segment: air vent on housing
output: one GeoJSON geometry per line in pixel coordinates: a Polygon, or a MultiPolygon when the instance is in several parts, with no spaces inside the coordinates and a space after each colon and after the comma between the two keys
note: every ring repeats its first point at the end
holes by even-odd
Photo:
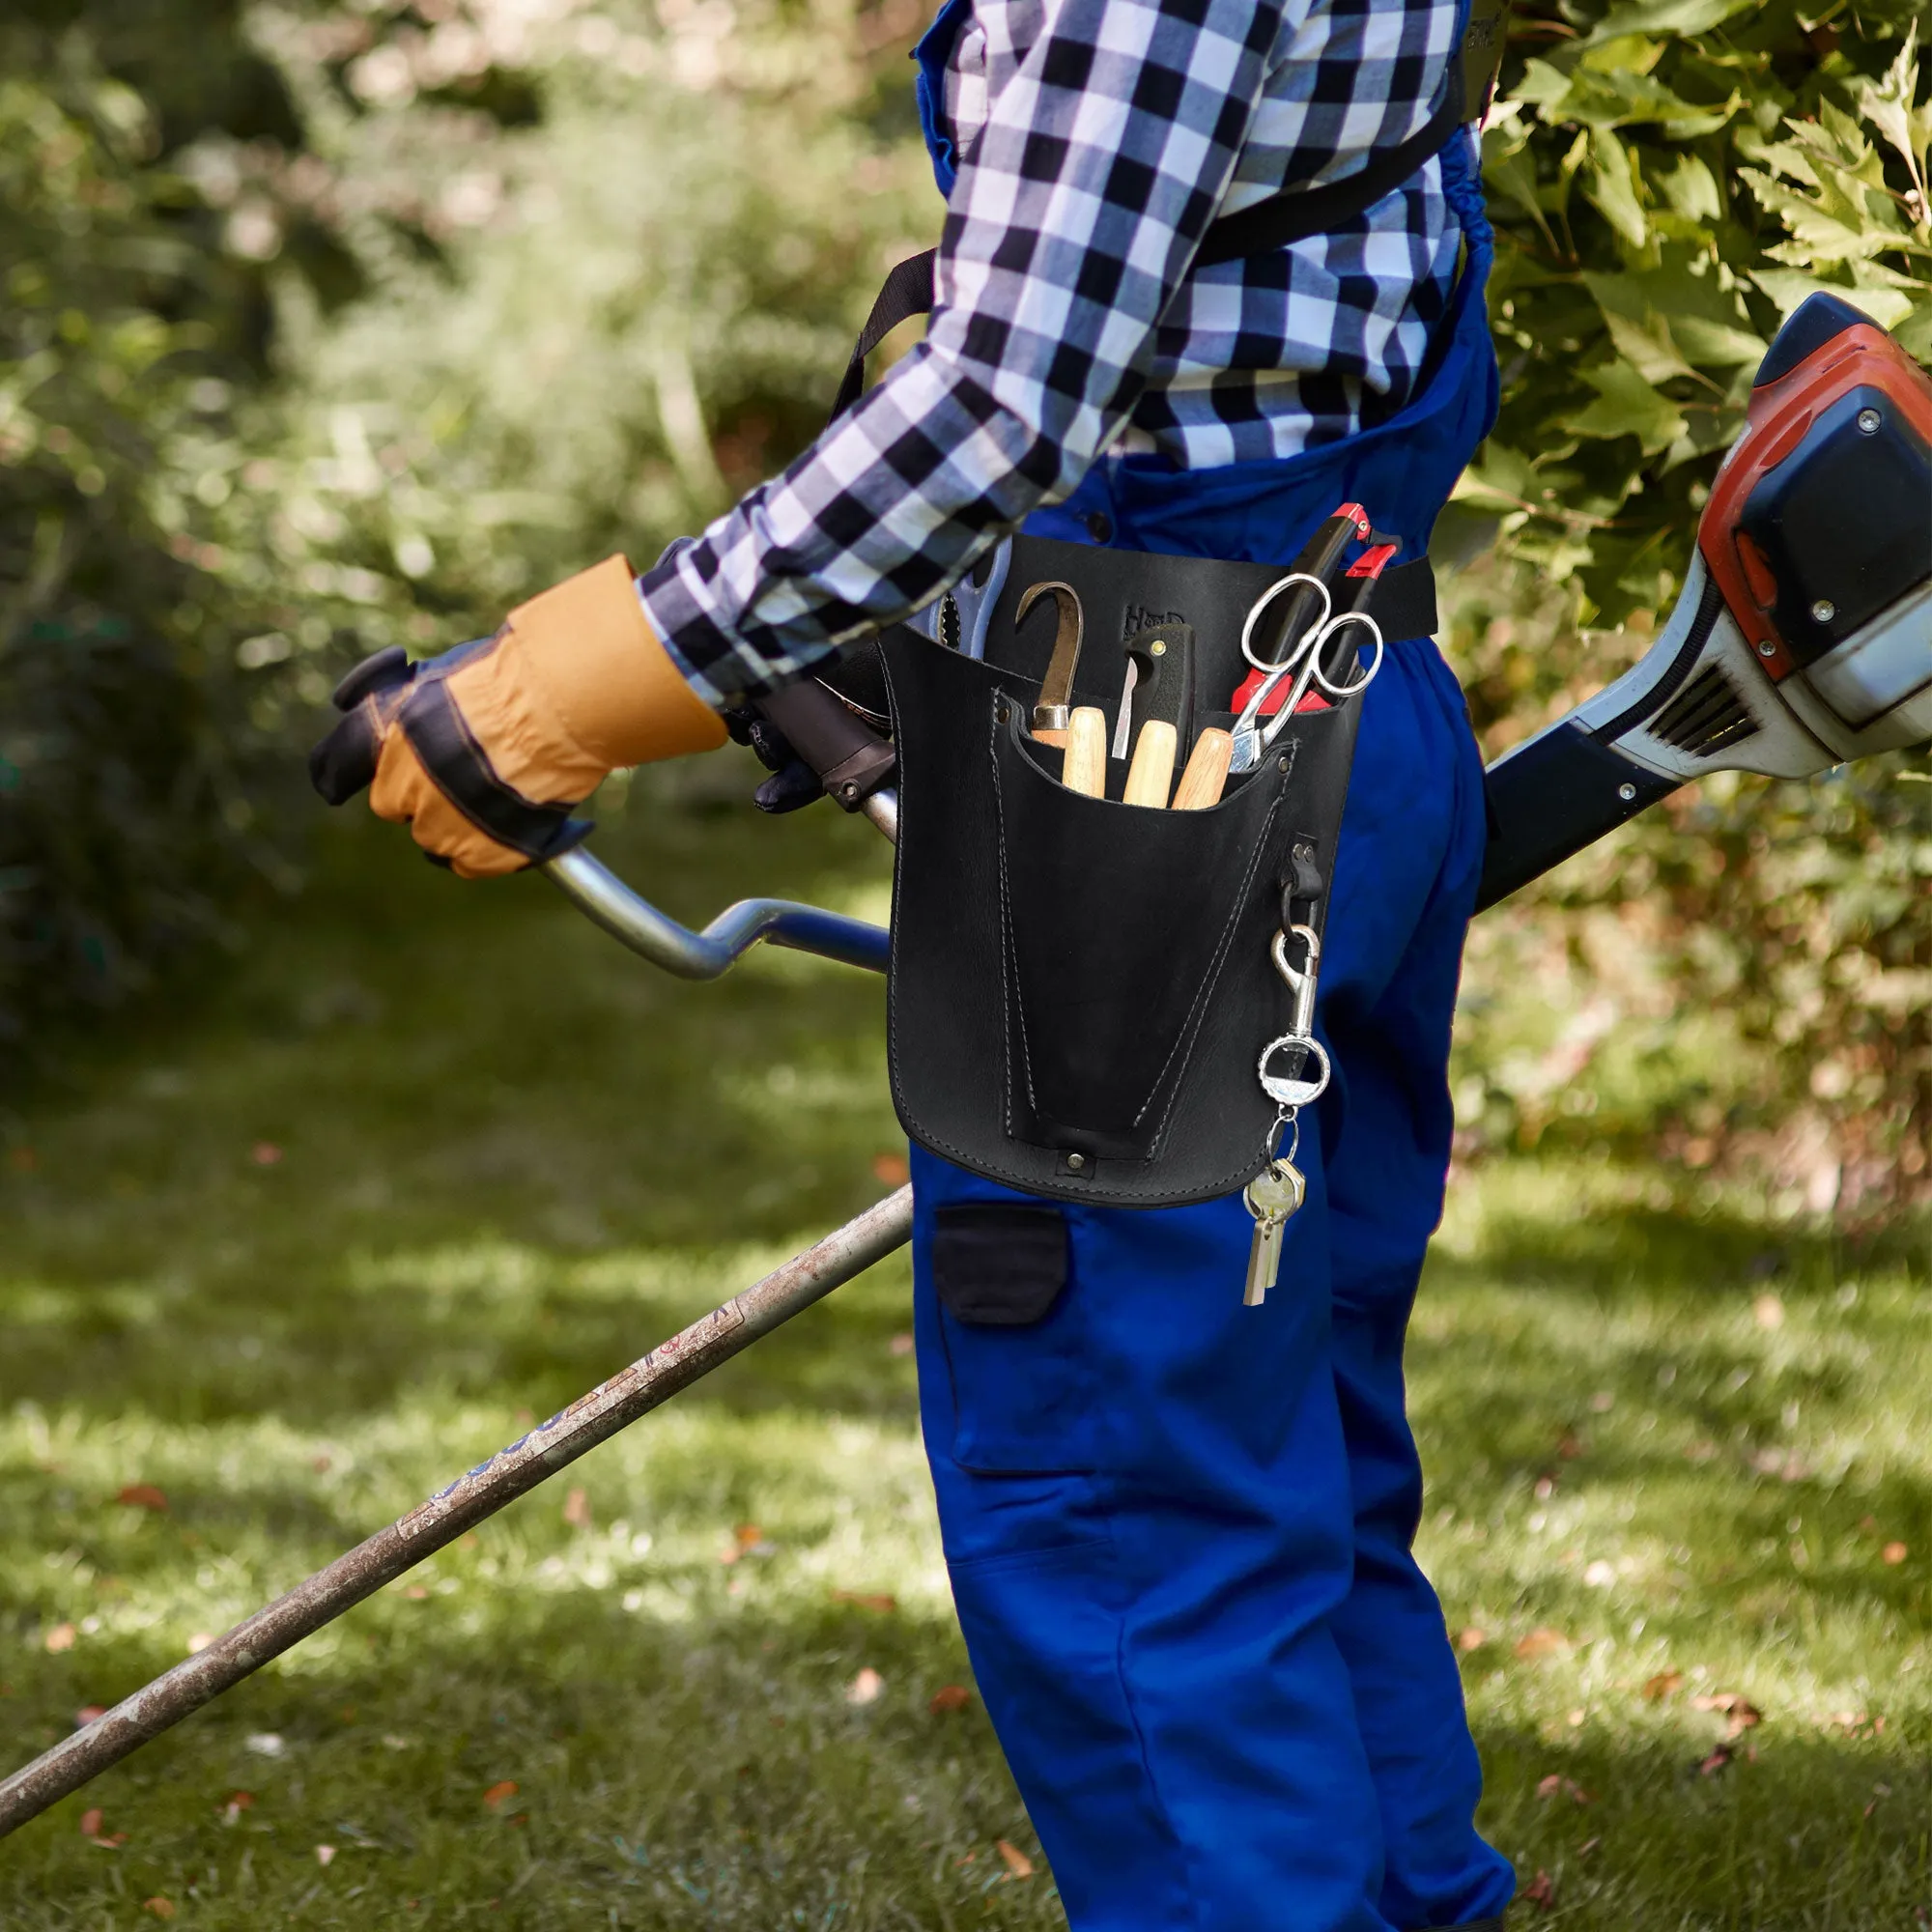
{"type": "Polygon", "coordinates": [[[1707,667],[1644,728],[1688,755],[1704,758],[1755,735],[1759,727],[1724,672],[1717,666],[1707,667]]]}

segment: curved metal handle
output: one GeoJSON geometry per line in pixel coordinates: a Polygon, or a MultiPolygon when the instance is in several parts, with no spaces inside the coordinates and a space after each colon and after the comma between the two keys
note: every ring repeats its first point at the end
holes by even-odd
{"type": "MultiPolygon", "coordinates": [[[[637,953],[680,978],[701,980],[717,979],[759,940],[881,973],[888,963],[890,937],[888,929],[809,905],[775,899],[749,899],[726,908],[699,933],[680,924],[632,889],[581,846],[544,865],[542,869],[587,918],[637,953]]],[[[889,838],[896,834],[896,795],[886,788],[866,801],[863,810],[889,838]]]]}

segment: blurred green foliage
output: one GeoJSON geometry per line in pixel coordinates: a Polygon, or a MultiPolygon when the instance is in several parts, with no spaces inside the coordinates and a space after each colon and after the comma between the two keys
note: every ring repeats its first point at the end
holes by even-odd
{"type": "MultiPolygon", "coordinates": [[[[915,133],[904,52],[929,11],[918,0],[264,0],[247,11],[183,0],[38,0],[0,31],[9,362],[0,409],[0,1014],[108,996],[221,899],[200,890],[243,860],[287,884],[273,841],[329,682],[354,656],[395,640],[428,651],[487,629],[514,600],[615,548],[640,563],[804,445],[882,270],[931,239],[939,211],[915,133]]],[[[1500,555],[1459,586],[1453,651],[1492,752],[1526,734],[1628,664],[1670,607],[1711,477],[1778,319],[1816,285],[1842,287],[1922,354],[1932,350],[1927,109],[1905,0],[1803,13],[1789,0],[1544,0],[1520,14],[1484,152],[1501,250],[1492,305],[1506,380],[1502,420],[1444,525],[1449,549],[1500,555]]],[[[1932,799],[1892,757],[1810,787],[1709,781],[1575,863],[1488,924],[1473,958],[1463,1088],[1469,1148],[1569,1134],[1638,1138],[1695,1164],[1751,1161],[1808,1205],[1882,1203],[1929,1183],[1932,799]],[[1543,986],[1550,1057],[1533,1066],[1492,1039],[1487,1011],[1543,986]]]]}
{"type": "Polygon", "coordinates": [[[234,655],[247,612],[213,575],[202,457],[239,388],[260,375],[270,305],[259,266],[219,245],[218,224],[170,164],[170,156],[212,126],[288,139],[296,125],[274,70],[243,48],[231,9],[201,7],[195,65],[173,58],[141,10],[102,8],[85,29],[63,10],[25,5],[0,24],[0,1060],[50,1010],[116,997],[150,961],[213,918],[209,887],[249,845],[270,777],[236,686],[234,655]]]}

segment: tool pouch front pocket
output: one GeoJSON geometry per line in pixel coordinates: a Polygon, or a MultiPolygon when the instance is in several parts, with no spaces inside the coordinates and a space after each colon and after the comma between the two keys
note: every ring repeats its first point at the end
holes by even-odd
{"type": "Polygon", "coordinates": [[[1285,895],[1318,881],[1301,916],[1320,921],[1344,807],[1357,705],[1293,718],[1258,766],[1207,810],[1160,810],[1081,794],[1059,781],[1060,755],[1027,731],[1037,682],[898,629],[882,639],[899,758],[899,824],[889,986],[889,1054],[895,1108],[909,1135],[935,1152],[991,1179],[1059,1199],[1154,1208],[1217,1197],[1241,1186],[1264,1165],[1275,1111],[1256,1078],[1260,1051],[1288,1026],[1293,1002],[1269,956],[1285,895]]]}
{"type": "Polygon", "coordinates": [[[1022,707],[1001,693],[985,709],[996,808],[1005,985],[1008,1122],[1016,1139],[1067,1152],[1146,1162],[1156,1153],[1196,1037],[1215,1000],[1239,923],[1284,803],[1284,784],[1249,781],[1208,811],[1151,810],[1070,791],[1043,767],[1060,759],[1022,732],[1022,707]]]}

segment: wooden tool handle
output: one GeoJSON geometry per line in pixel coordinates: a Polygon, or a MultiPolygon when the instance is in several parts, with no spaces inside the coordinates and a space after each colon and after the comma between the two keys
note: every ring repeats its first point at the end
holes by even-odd
{"type": "Polygon", "coordinates": [[[1068,741],[1068,734],[1066,730],[1058,728],[1034,728],[1030,735],[1037,744],[1058,748],[1064,751],[1068,741]]]}
{"type": "Polygon", "coordinates": [[[1220,801],[1232,760],[1233,737],[1229,731],[1211,727],[1202,730],[1196,741],[1173,802],[1174,810],[1198,810],[1211,807],[1220,801]]]}
{"type": "Polygon", "coordinates": [[[1098,707],[1078,707],[1071,713],[1066,738],[1063,781],[1066,788],[1096,797],[1105,797],[1107,744],[1104,713],[1098,707]]]}
{"type": "Polygon", "coordinates": [[[1123,803],[1157,809],[1167,808],[1179,742],[1175,725],[1158,719],[1148,721],[1140,730],[1122,795],[1123,803]]]}

